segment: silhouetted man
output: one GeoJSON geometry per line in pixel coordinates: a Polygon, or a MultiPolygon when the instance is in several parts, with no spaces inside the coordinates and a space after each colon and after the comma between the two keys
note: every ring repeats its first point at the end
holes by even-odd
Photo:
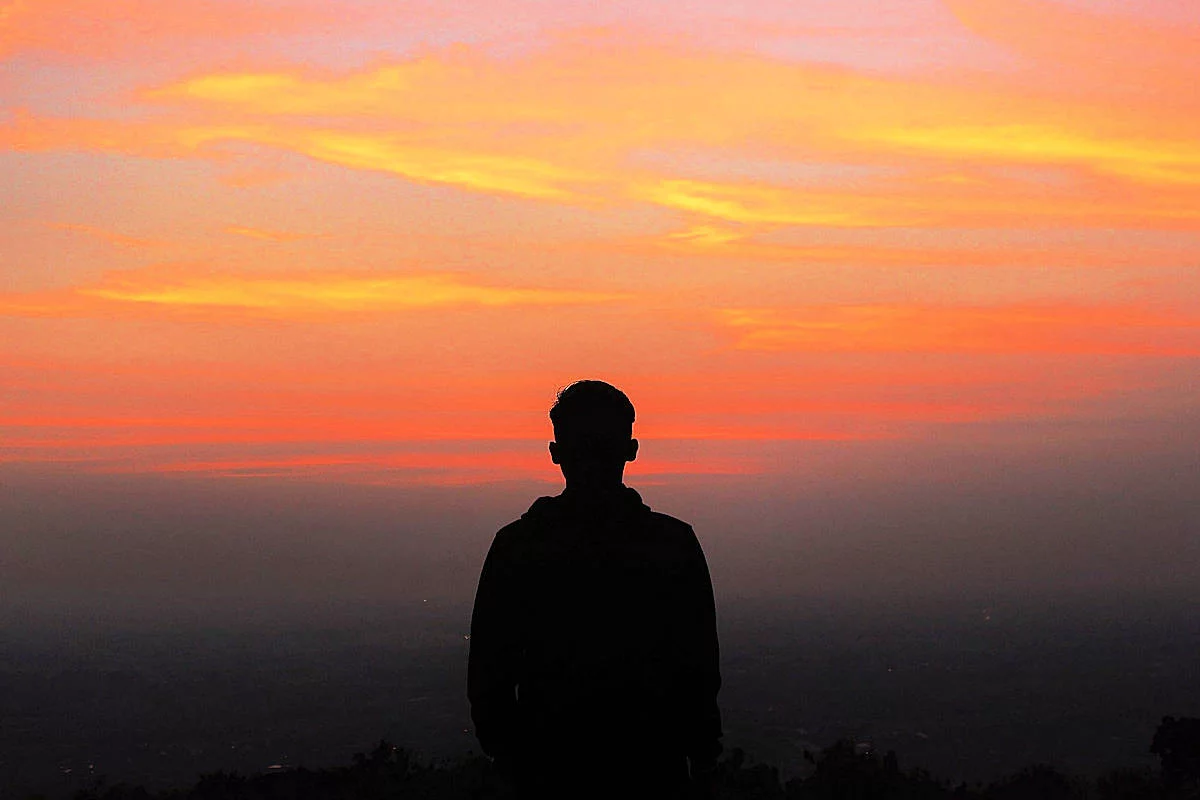
{"type": "Polygon", "coordinates": [[[483,566],[472,616],[468,690],[472,716],[482,749],[514,780],[523,798],[683,797],[690,782],[702,792],[720,750],[721,724],[716,698],[720,683],[713,591],[704,554],[689,524],[650,509],[635,490],[622,484],[624,464],[635,459],[639,442],[631,437],[635,410],[623,392],[601,381],[578,381],[562,391],[550,412],[555,440],[548,445],[552,459],[561,469],[567,485],[560,495],[538,498],[522,517],[498,531],[483,566]]]}

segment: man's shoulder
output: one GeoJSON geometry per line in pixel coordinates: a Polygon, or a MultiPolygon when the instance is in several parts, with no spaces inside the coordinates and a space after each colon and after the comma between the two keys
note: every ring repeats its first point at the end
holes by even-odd
{"type": "Polygon", "coordinates": [[[532,534],[536,526],[531,521],[521,517],[501,527],[495,534],[494,541],[501,545],[518,543],[532,534]]]}
{"type": "Polygon", "coordinates": [[[670,536],[687,539],[695,537],[694,531],[691,525],[685,521],[664,513],[656,511],[650,511],[648,515],[650,525],[656,530],[670,536]]]}
{"type": "Polygon", "coordinates": [[[645,538],[651,542],[650,546],[663,557],[679,563],[698,563],[706,561],[702,547],[691,525],[685,521],[661,512],[651,512],[648,534],[645,538]]]}
{"type": "Polygon", "coordinates": [[[500,528],[493,540],[501,546],[517,544],[535,535],[544,525],[552,517],[557,498],[552,496],[544,496],[536,499],[527,511],[518,518],[500,528]]]}

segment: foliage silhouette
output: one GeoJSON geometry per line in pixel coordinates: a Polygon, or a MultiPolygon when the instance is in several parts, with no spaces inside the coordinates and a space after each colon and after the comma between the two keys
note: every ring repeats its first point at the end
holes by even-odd
{"type": "MultiPolygon", "coordinates": [[[[811,773],[781,785],[776,767],[756,762],[737,747],[718,762],[712,776],[712,800],[1086,800],[1200,800],[1200,787],[1191,772],[1194,720],[1166,717],[1155,736],[1151,749],[1163,759],[1163,770],[1157,775],[1151,770],[1114,769],[1092,782],[1068,776],[1049,765],[1034,765],[978,789],[961,785],[954,788],[919,768],[902,769],[898,757],[891,751],[881,756],[865,743],[840,739],[811,758],[811,773]]],[[[137,786],[97,784],[76,794],[74,800],[517,800],[513,787],[488,758],[470,755],[444,762],[427,762],[382,740],[370,753],[357,753],[350,765],[317,770],[304,769],[250,776],[221,772],[202,775],[191,789],[151,792],[137,786]]],[[[625,766],[619,758],[606,764],[611,773],[621,774],[625,766]]],[[[572,786],[563,786],[561,797],[572,798],[572,786]]],[[[577,780],[586,781],[590,777],[582,771],[577,780]]]]}
{"type": "Polygon", "coordinates": [[[1169,788],[1179,790],[1191,790],[1200,795],[1200,718],[1179,718],[1164,716],[1155,734],[1149,751],[1160,757],[1163,783],[1169,788]]]}
{"type": "Polygon", "coordinates": [[[1052,766],[1044,764],[1038,764],[1029,767],[990,786],[985,793],[986,800],[1086,800],[1086,787],[1064,775],[1052,766]]]}
{"type": "Polygon", "coordinates": [[[1100,800],[1156,800],[1165,796],[1161,783],[1150,769],[1117,769],[1107,773],[1098,779],[1096,797],[1100,800]]]}
{"type": "Polygon", "coordinates": [[[864,800],[870,798],[909,798],[913,800],[948,797],[948,790],[923,770],[917,769],[902,773],[896,753],[890,751],[881,758],[869,745],[851,740],[840,740],[824,750],[815,761],[815,769],[806,779],[789,781],[786,787],[786,797],[790,800],[864,800]]]}

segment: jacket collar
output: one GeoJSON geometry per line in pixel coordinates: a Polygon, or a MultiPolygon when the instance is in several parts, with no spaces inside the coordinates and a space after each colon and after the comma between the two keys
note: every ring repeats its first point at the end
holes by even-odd
{"type": "Polygon", "coordinates": [[[522,518],[547,516],[602,518],[620,517],[649,512],[650,508],[643,501],[639,493],[631,487],[621,484],[611,492],[598,495],[567,489],[558,495],[538,498],[522,518]]]}

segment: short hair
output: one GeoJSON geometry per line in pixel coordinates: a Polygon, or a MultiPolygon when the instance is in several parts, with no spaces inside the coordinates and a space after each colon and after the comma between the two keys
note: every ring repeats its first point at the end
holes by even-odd
{"type": "Polygon", "coordinates": [[[560,391],[549,413],[555,432],[556,437],[565,432],[578,433],[583,426],[592,426],[593,430],[588,432],[603,435],[632,436],[632,428],[635,418],[635,409],[628,397],[620,390],[608,383],[597,380],[580,380],[571,384],[560,391]]]}

